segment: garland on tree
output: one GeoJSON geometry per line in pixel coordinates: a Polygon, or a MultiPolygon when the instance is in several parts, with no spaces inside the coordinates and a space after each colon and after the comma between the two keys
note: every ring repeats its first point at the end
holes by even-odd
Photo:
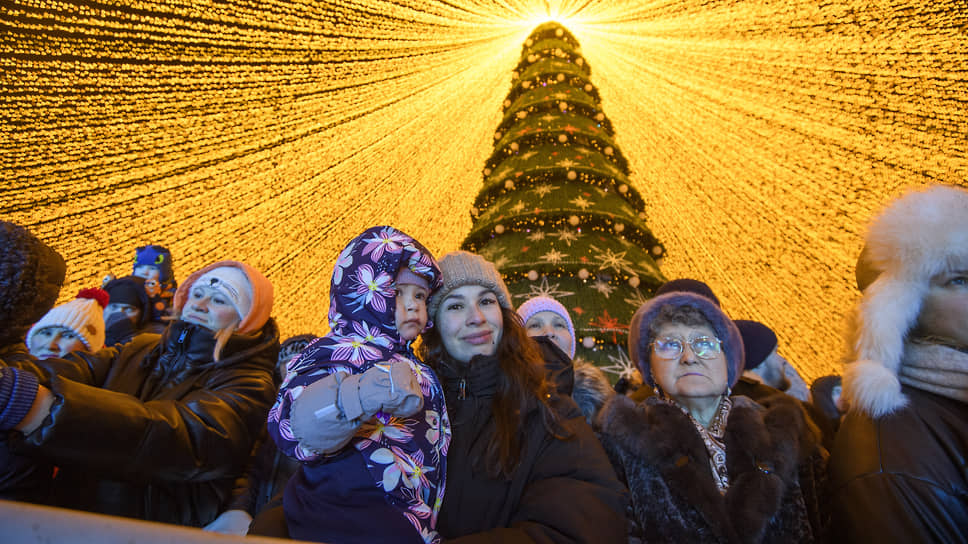
{"type": "Polygon", "coordinates": [[[600,95],[590,79],[591,70],[580,51],[579,43],[565,27],[552,22],[537,27],[523,45],[520,61],[512,74],[513,86],[503,104],[504,116],[494,135],[494,150],[483,170],[483,185],[471,210],[473,226],[461,247],[479,253],[495,263],[502,273],[516,306],[539,294],[557,299],[569,310],[576,326],[577,356],[601,366],[615,380],[637,373],[627,354],[628,327],[634,313],[666,280],[657,266],[666,251],[647,226],[643,197],[628,183],[628,163],[615,141],[613,126],[602,109],[600,95]]]}

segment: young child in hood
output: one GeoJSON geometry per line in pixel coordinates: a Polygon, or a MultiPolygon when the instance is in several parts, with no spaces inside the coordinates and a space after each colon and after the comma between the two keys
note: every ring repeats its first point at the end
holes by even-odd
{"type": "Polygon", "coordinates": [[[151,304],[151,321],[167,324],[165,318],[171,314],[172,301],[177,288],[177,283],[174,279],[171,254],[167,248],[157,245],[148,245],[136,248],[136,255],[132,275],[145,278],[145,289],[151,304]]]}
{"type": "Polygon", "coordinates": [[[444,493],[450,429],[442,388],[436,374],[413,354],[411,342],[429,326],[426,305],[429,296],[441,286],[441,273],[432,255],[421,244],[391,226],[369,228],[349,243],[337,259],[330,287],[329,334],[312,342],[290,364],[276,403],[269,414],[268,429],[280,450],[304,463],[285,488],[283,507],[290,537],[302,540],[348,543],[389,542],[439,542],[435,524],[444,493]]]}

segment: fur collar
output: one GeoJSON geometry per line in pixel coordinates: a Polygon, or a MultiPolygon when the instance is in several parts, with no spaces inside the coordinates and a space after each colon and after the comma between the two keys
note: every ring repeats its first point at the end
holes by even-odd
{"type": "MultiPolygon", "coordinates": [[[[686,416],[679,408],[651,398],[638,405],[625,396],[617,395],[602,409],[601,420],[603,441],[610,442],[624,466],[618,468],[628,476],[642,470],[660,478],[684,503],[675,506],[680,509],[691,508],[698,511],[713,532],[728,541],[756,542],[762,538],[769,523],[780,509],[783,498],[790,486],[796,483],[798,464],[808,456],[814,439],[805,423],[803,412],[794,399],[769,399],[768,407],[761,406],[746,397],[733,397],[734,405],[728,419],[725,436],[727,463],[730,486],[725,495],[720,494],[710,472],[707,455],[701,438],[686,416]]],[[[629,477],[628,485],[634,501],[649,501],[641,482],[629,477]]]]}

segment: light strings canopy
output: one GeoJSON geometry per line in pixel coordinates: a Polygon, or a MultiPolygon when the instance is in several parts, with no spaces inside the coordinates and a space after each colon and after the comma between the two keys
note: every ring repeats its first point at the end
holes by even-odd
{"type": "Polygon", "coordinates": [[[822,4],[805,0],[756,2],[465,1],[415,2],[121,2],[115,3],[7,2],[0,9],[5,29],[0,44],[0,217],[26,225],[64,254],[70,266],[64,295],[98,284],[105,272],[126,273],[137,246],[155,242],[171,248],[178,280],[208,262],[228,258],[245,260],[267,273],[278,293],[275,311],[284,335],[326,331],[327,286],[337,254],[346,242],[370,225],[390,223],[416,237],[437,254],[456,249],[473,228],[469,211],[482,187],[481,166],[490,157],[522,43],[536,25],[553,18],[566,25],[580,43],[629,171],[628,185],[642,197],[650,229],[664,249],[661,267],[665,277],[698,277],[711,285],[732,317],[762,320],[779,332],[781,352],[809,378],[836,371],[841,349],[841,318],[857,296],[852,274],[866,221],[885,201],[912,184],[964,184],[968,176],[964,30],[968,9],[961,1],[880,3],[846,1],[822,4]]]}

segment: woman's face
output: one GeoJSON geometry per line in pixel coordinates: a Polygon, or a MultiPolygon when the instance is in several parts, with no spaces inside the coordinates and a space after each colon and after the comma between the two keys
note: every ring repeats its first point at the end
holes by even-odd
{"type": "Polygon", "coordinates": [[[717,337],[710,326],[690,326],[677,323],[666,323],[660,327],[654,341],[665,339],[676,339],[682,344],[682,354],[675,358],[669,359],[657,356],[655,346],[650,351],[650,361],[653,378],[657,385],[672,398],[678,400],[683,396],[696,400],[703,399],[718,399],[727,390],[728,374],[726,358],[722,349],[712,353],[710,358],[700,358],[694,352],[690,342],[700,337],[717,337]]]}
{"type": "Polygon", "coordinates": [[[490,289],[476,285],[465,285],[454,290],[441,301],[437,316],[437,325],[445,349],[450,357],[459,362],[467,363],[476,355],[489,356],[495,354],[503,332],[503,317],[497,297],[490,289]]]}
{"type": "Polygon", "coordinates": [[[525,324],[528,335],[533,337],[538,336],[545,336],[550,338],[565,354],[569,354],[571,350],[573,338],[568,326],[567,321],[560,315],[552,311],[540,311],[531,316],[525,324]]]}
{"type": "Polygon", "coordinates": [[[957,270],[940,274],[931,280],[929,291],[924,300],[918,322],[918,328],[922,333],[952,340],[961,345],[968,345],[968,270],[957,270]]]}
{"type": "Polygon", "coordinates": [[[205,327],[212,331],[217,331],[235,324],[239,322],[240,317],[237,311],[230,301],[218,291],[207,286],[193,285],[181,314],[181,320],[205,327]]]}
{"type": "Polygon", "coordinates": [[[31,337],[29,348],[30,353],[39,359],[45,359],[54,357],[61,358],[73,351],[86,351],[87,348],[79,336],[70,329],[59,326],[51,326],[38,329],[31,337]]]}

